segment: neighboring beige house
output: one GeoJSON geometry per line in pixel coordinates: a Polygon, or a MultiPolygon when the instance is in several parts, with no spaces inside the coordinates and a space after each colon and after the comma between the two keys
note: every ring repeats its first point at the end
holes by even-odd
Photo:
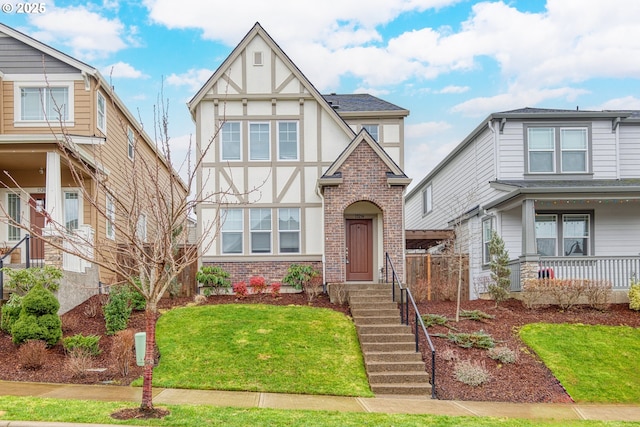
{"type": "Polygon", "coordinates": [[[482,291],[489,275],[488,243],[494,230],[503,238],[510,260],[512,291],[519,291],[525,279],[543,277],[607,280],[619,296],[625,297],[631,278],[640,276],[640,111],[596,111],[523,108],[517,110],[492,113],[408,193],[406,199],[406,222],[408,228],[416,230],[450,229],[457,224],[460,243],[470,259],[470,295],[482,291]]]}
{"type": "MultiPolygon", "coordinates": [[[[94,196],[109,213],[108,218],[98,215],[95,209],[82,196],[79,186],[71,175],[69,165],[57,142],[73,143],[82,154],[83,162],[102,172],[114,189],[130,187],[127,177],[135,156],[160,160],[159,181],[164,179],[174,172],[156,151],[153,143],[98,70],[0,23],[0,171],[7,171],[11,178],[3,173],[0,177],[0,202],[8,216],[31,228],[29,233],[4,221],[0,225],[0,244],[12,247],[20,242],[27,234],[31,235],[29,247],[20,244],[20,267],[26,264],[28,251],[30,264],[54,263],[63,268],[67,276],[58,294],[64,312],[98,291],[99,282],[109,285],[116,278],[106,270],[72,255],[58,253],[42,242],[41,235],[47,234],[47,215],[56,223],[66,225],[67,237],[78,235],[95,243],[120,241],[116,225],[126,220],[111,199],[94,188],[94,196]],[[25,192],[15,192],[19,186],[25,192]]],[[[140,217],[140,222],[146,230],[146,217],[140,217]]],[[[87,245],[87,253],[92,253],[91,245],[87,245]]],[[[65,237],[51,234],[51,238],[65,237]]]]}
{"type": "Polygon", "coordinates": [[[324,284],[378,281],[388,253],[400,278],[403,278],[405,241],[403,218],[403,194],[410,181],[403,172],[404,142],[404,119],[410,112],[370,95],[321,95],[263,28],[257,23],[188,104],[196,125],[197,142],[200,153],[213,140],[211,148],[204,152],[198,175],[198,189],[207,194],[215,194],[217,200],[198,206],[198,233],[206,239],[201,256],[202,264],[217,264],[231,273],[233,281],[247,281],[253,275],[262,275],[269,281],[281,281],[291,263],[309,263],[322,272],[324,284]]]}

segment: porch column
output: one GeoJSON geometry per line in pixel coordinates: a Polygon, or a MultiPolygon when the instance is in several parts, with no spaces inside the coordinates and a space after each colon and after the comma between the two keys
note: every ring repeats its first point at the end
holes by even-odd
{"type": "Polygon", "coordinates": [[[58,152],[47,152],[46,165],[46,211],[54,223],[54,226],[62,226],[64,220],[62,212],[63,207],[62,202],[61,173],[61,169],[60,156],[58,152]]]}
{"type": "Polygon", "coordinates": [[[535,209],[534,200],[530,199],[525,199],[522,204],[522,256],[537,255],[537,249],[535,237],[535,209]]]}

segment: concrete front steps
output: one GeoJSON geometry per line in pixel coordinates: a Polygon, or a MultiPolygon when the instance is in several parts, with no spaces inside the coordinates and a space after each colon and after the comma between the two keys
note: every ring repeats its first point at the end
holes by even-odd
{"type": "Polygon", "coordinates": [[[415,337],[410,327],[402,324],[397,303],[393,302],[391,284],[348,284],[349,300],[352,315],[357,331],[371,388],[376,395],[401,395],[427,397],[431,397],[431,387],[421,354],[415,351],[415,337]]]}

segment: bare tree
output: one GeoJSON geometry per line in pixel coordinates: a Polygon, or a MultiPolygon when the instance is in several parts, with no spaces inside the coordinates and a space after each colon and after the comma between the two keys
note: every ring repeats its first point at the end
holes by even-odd
{"type": "MultiPolygon", "coordinates": [[[[152,383],[155,354],[155,334],[158,315],[158,303],[182,271],[198,259],[198,247],[205,252],[219,231],[219,220],[204,225],[199,241],[189,241],[189,225],[198,203],[224,203],[228,190],[205,194],[206,179],[196,188],[196,176],[200,163],[212,146],[215,136],[201,146],[194,162],[186,158],[180,167],[187,170],[182,179],[172,167],[171,142],[169,135],[168,106],[160,94],[155,108],[154,143],[147,144],[148,139],[141,129],[133,132],[134,125],[120,116],[120,127],[125,139],[129,144],[131,162],[120,163],[118,172],[104,169],[104,158],[109,154],[98,144],[88,147],[79,147],[64,127],[62,120],[56,124],[50,123],[49,128],[56,138],[61,156],[83,198],[106,229],[106,237],[90,238],[70,231],[62,221],[56,221],[52,212],[45,210],[48,234],[57,238],[47,238],[47,243],[57,249],[98,265],[111,274],[118,283],[126,283],[142,294],[146,301],[145,318],[146,342],[141,409],[154,410],[152,396],[152,383]]],[[[8,172],[4,170],[4,176],[0,176],[0,184],[25,198],[30,196],[8,172]]],[[[4,211],[2,220],[29,232],[29,226],[15,221],[4,211]]]]}

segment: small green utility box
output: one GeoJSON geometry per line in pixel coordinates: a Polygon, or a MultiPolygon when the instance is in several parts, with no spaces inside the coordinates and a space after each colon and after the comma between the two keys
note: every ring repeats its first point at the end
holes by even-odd
{"type": "Polygon", "coordinates": [[[135,341],[136,361],[137,366],[144,366],[145,353],[146,345],[146,332],[139,332],[135,334],[135,341]]]}

